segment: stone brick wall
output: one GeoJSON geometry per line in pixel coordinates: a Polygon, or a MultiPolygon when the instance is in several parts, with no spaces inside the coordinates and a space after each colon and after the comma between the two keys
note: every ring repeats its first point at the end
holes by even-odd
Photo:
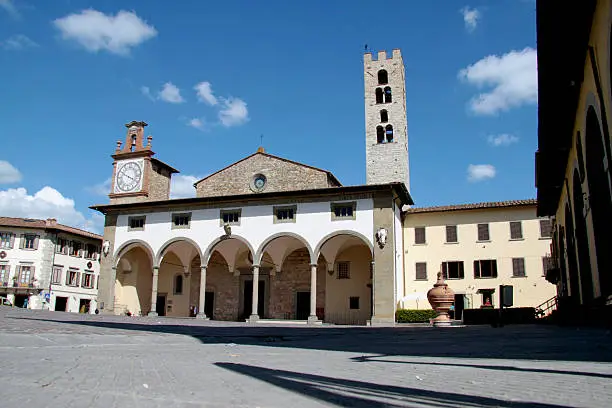
{"type": "Polygon", "coordinates": [[[267,182],[263,192],[287,191],[329,187],[333,186],[326,172],[289,162],[264,154],[258,153],[226,169],[221,171],[198,183],[196,187],[196,197],[205,197],[256,193],[251,190],[250,186],[254,176],[260,173],[266,176],[267,182]]]}
{"type": "MultiPolygon", "coordinates": [[[[287,257],[281,269],[281,272],[270,278],[270,286],[269,317],[275,319],[296,319],[296,293],[299,291],[310,292],[310,257],[306,247],[295,251],[287,257]]],[[[326,265],[323,260],[318,266],[317,271],[317,308],[324,308],[325,302],[325,273],[326,265]]]]}
{"type": "Polygon", "coordinates": [[[149,195],[147,201],[164,200],[169,199],[170,187],[171,176],[167,169],[162,169],[149,161],[148,162],[151,167],[149,182],[149,195]]]}
{"type": "Polygon", "coordinates": [[[403,61],[400,50],[393,50],[392,57],[388,59],[385,51],[379,52],[377,60],[373,60],[372,55],[368,52],[364,57],[365,113],[366,141],[366,184],[375,184],[393,182],[404,182],[410,190],[409,177],[408,142],[406,107],[405,76],[403,61]],[[392,143],[377,144],[377,133],[376,129],[379,124],[384,127],[388,124],[392,125],[394,136],[392,143]],[[377,88],[385,89],[386,85],[390,87],[392,92],[392,103],[376,103],[375,92],[377,88]],[[378,72],[381,68],[388,72],[388,84],[378,84],[378,72]],[[381,122],[380,111],[384,109],[388,112],[388,122],[381,122]]]}
{"type": "MultiPolygon", "coordinates": [[[[239,307],[240,302],[239,277],[229,272],[228,267],[224,259],[219,253],[215,252],[210,259],[207,270],[206,291],[215,293],[213,319],[217,320],[234,321],[238,319],[239,307]]],[[[199,277],[196,282],[199,288],[199,277]]]]}

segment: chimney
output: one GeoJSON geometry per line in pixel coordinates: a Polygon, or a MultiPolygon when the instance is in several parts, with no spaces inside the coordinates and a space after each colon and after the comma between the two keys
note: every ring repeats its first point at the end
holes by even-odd
{"type": "Polygon", "coordinates": [[[45,222],[46,226],[50,227],[52,226],[56,226],[57,224],[57,220],[54,218],[48,218],[45,222]]]}

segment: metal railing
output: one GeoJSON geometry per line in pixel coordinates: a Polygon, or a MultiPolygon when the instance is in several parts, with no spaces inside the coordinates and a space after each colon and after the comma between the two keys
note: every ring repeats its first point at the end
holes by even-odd
{"type": "Polygon", "coordinates": [[[536,318],[542,318],[547,316],[557,310],[558,300],[557,296],[554,296],[541,304],[535,307],[535,312],[536,318]]]}

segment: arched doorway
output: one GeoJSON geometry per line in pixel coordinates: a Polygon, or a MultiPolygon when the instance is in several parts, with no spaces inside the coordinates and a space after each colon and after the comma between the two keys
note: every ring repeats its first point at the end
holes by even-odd
{"type": "Polygon", "coordinates": [[[113,309],[113,313],[119,315],[126,315],[146,316],[151,310],[151,304],[153,273],[153,254],[149,246],[140,242],[132,242],[126,244],[120,248],[116,257],[116,265],[115,292],[113,309]]]}
{"type": "Polygon", "coordinates": [[[579,173],[575,168],[573,178],[573,190],[574,212],[575,230],[576,244],[578,252],[578,259],[582,304],[590,303],[593,297],[593,289],[591,268],[588,241],[587,226],[584,214],[584,202],[583,193],[581,187],[579,173]]]}
{"type": "Polygon", "coordinates": [[[324,311],[324,322],[339,324],[351,324],[364,325],[371,319],[373,302],[372,269],[372,248],[366,238],[358,234],[348,231],[333,234],[323,239],[315,250],[315,256],[319,255],[319,261],[326,263],[326,273],[324,311]]]}
{"type": "Polygon", "coordinates": [[[610,252],[612,241],[608,238],[609,230],[612,225],[612,203],[609,180],[604,168],[605,153],[603,137],[595,109],[591,106],[587,111],[585,141],[586,147],[586,169],[589,194],[589,203],[591,214],[599,280],[601,295],[606,296],[612,293],[612,261],[610,252]]]}
{"type": "Polygon", "coordinates": [[[189,238],[175,238],[165,243],[157,255],[157,262],[159,266],[157,281],[157,290],[155,304],[157,314],[161,316],[186,317],[193,317],[199,300],[200,263],[201,254],[198,245],[189,238]]]}
{"type": "Polygon", "coordinates": [[[233,235],[229,237],[222,237],[211,243],[204,254],[204,266],[206,266],[205,289],[204,293],[200,292],[200,296],[204,295],[204,303],[200,297],[200,308],[203,307],[207,317],[215,320],[234,321],[243,321],[252,315],[253,274],[253,260],[254,252],[252,246],[244,238],[233,235]]]}
{"type": "Polygon", "coordinates": [[[304,238],[298,235],[289,233],[280,233],[270,237],[260,245],[256,258],[261,258],[260,265],[260,273],[266,273],[270,276],[269,283],[270,291],[268,317],[274,319],[297,320],[306,320],[317,315],[316,309],[320,310],[324,307],[325,276],[325,265],[315,266],[313,272],[313,256],[311,247],[304,238]],[[313,273],[315,274],[313,282],[313,273]]]}

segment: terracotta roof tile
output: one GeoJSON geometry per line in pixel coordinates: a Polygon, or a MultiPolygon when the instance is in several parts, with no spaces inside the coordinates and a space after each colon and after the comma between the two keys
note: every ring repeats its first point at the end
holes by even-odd
{"type": "Polygon", "coordinates": [[[405,213],[419,213],[440,212],[483,209],[512,207],[529,206],[534,206],[538,203],[536,199],[526,199],[524,200],[515,200],[495,202],[490,202],[474,203],[427,207],[417,207],[409,208],[405,213]]]}
{"type": "Polygon", "coordinates": [[[44,220],[38,219],[24,218],[4,217],[0,217],[0,227],[8,227],[31,228],[61,231],[93,239],[101,240],[104,238],[97,234],[73,227],[57,223],[56,219],[50,219],[44,220]]]}

